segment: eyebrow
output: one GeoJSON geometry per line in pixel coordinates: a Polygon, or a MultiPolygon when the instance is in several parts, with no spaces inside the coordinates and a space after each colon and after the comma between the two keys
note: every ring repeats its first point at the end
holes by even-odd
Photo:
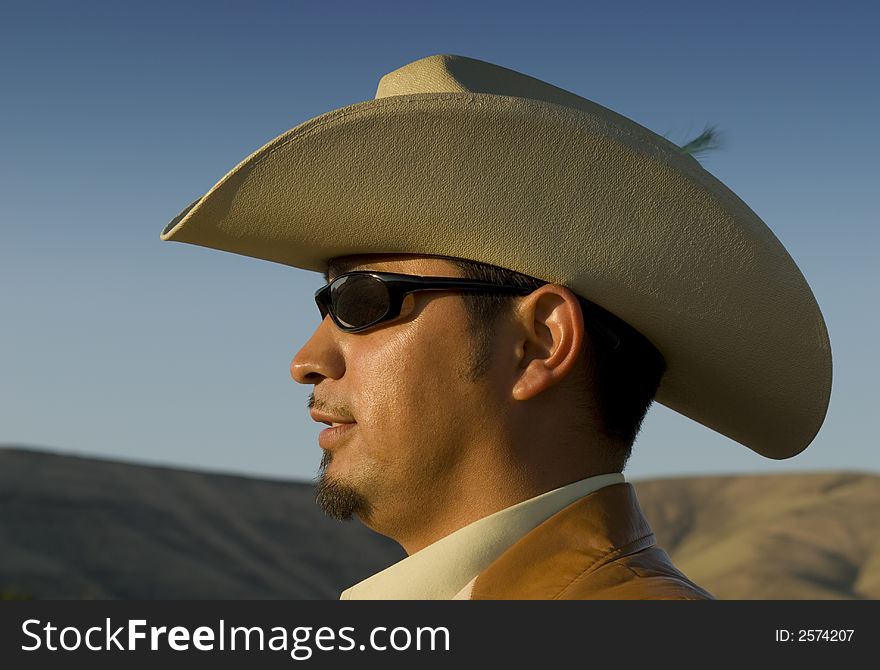
{"type": "Polygon", "coordinates": [[[325,282],[330,283],[331,277],[334,278],[339,275],[349,271],[361,264],[355,260],[341,260],[331,259],[328,263],[327,269],[325,270],[324,275],[325,282]]]}

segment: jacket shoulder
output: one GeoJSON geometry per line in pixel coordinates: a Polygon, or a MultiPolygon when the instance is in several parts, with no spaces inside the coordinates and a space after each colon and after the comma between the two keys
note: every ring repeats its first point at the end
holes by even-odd
{"type": "Polygon", "coordinates": [[[656,544],[640,551],[611,560],[592,570],[586,570],[572,581],[558,594],[557,599],[658,600],[715,600],[712,594],[692,581],[676,568],[666,552],[656,544]]]}
{"type": "Polygon", "coordinates": [[[475,600],[494,599],[714,599],[711,594],[690,580],[674,566],[668,554],[656,544],[656,538],[639,505],[633,484],[623,482],[602,487],[564,508],[527,533],[493,561],[473,582],[470,598],[475,600]]]}

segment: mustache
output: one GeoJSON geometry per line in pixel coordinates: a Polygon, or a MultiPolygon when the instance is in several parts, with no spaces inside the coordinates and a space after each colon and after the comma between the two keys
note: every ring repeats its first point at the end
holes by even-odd
{"type": "Polygon", "coordinates": [[[330,405],[322,400],[317,400],[315,397],[314,392],[311,392],[308,397],[307,402],[307,407],[310,411],[313,408],[331,415],[342,418],[346,420],[354,421],[352,413],[343,407],[341,407],[330,405]]]}

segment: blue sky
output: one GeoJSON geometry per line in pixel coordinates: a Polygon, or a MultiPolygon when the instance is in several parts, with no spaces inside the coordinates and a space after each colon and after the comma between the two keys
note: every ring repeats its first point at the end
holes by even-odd
{"type": "Polygon", "coordinates": [[[873,3],[743,2],[536,3],[284,2],[99,3],[101,2],[4,2],[0,41],[0,441],[81,454],[275,477],[312,478],[320,461],[319,428],[307,415],[308,391],[289,378],[289,361],[319,323],[312,295],[321,282],[317,274],[212,250],[158,240],[163,225],[250,152],[293,126],[332,109],[372,98],[381,75],[435,52],[476,57],[535,76],[604,105],[681,144],[711,123],[723,130],[726,146],[700,160],[767,223],[801,267],[826,317],[834,356],[834,385],[827,421],[810,448],[792,460],[770,461],[658,404],[650,411],[626,473],[631,478],[703,473],[776,472],[827,469],[880,470],[880,451],[869,423],[878,399],[878,189],[880,142],[874,125],[880,114],[878,11],[873,3]]]}

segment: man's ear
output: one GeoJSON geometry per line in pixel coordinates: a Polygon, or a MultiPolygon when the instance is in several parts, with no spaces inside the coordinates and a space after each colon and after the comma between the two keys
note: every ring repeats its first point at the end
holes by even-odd
{"type": "Polygon", "coordinates": [[[517,349],[521,372],[512,390],[513,397],[518,400],[524,400],[534,397],[560,382],[573,371],[581,355],[585,334],[582,311],[577,297],[569,288],[556,284],[544,284],[519,302],[516,313],[519,328],[517,349]]]}

